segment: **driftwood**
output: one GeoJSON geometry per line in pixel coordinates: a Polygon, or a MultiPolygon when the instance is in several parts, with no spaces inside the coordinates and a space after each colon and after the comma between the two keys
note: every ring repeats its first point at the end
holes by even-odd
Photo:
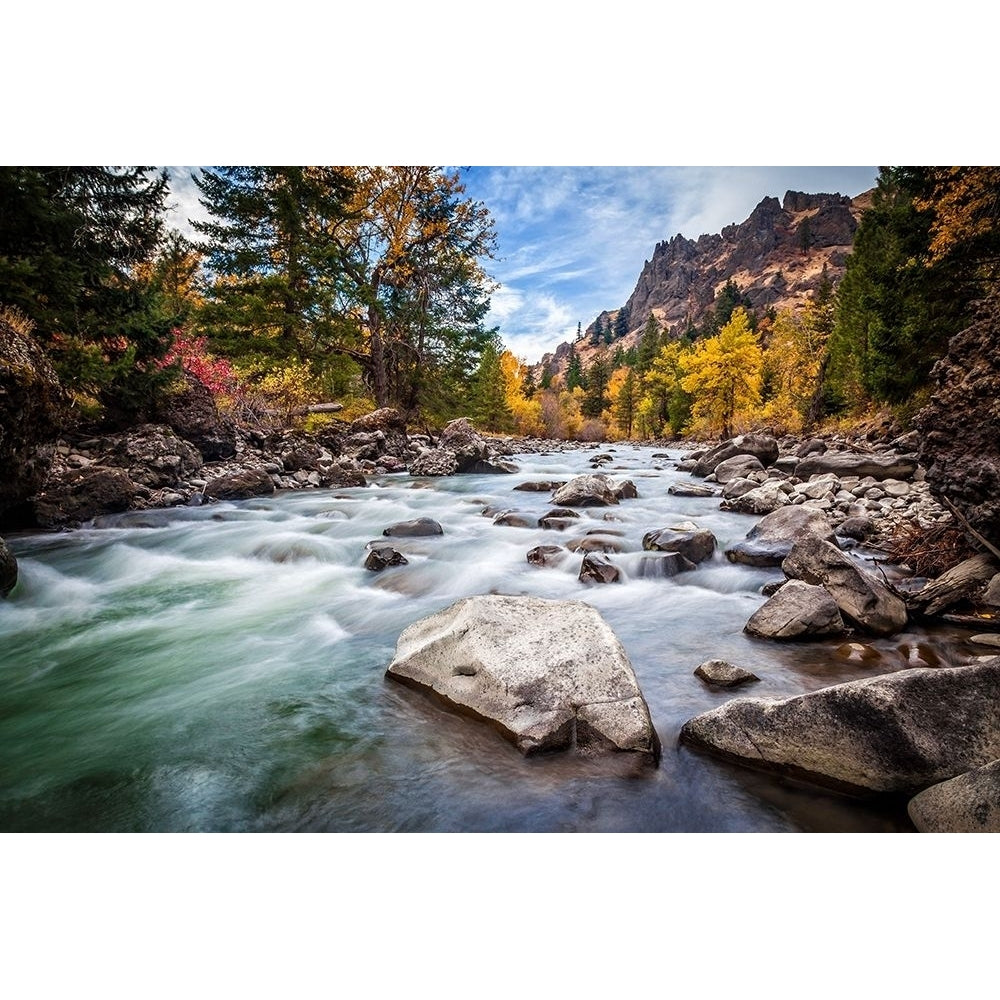
{"type": "Polygon", "coordinates": [[[987,549],[990,553],[998,559],[1000,559],[1000,550],[996,547],[978,531],[972,527],[968,521],[947,497],[942,496],[942,500],[954,516],[968,533],[987,549]]]}
{"type": "Polygon", "coordinates": [[[926,584],[912,599],[918,605],[926,605],[923,610],[924,615],[932,616],[970,596],[988,582],[1000,569],[991,555],[979,554],[958,564],[938,578],[926,584]]]}
{"type": "Polygon", "coordinates": [[[311,414],[328,413],[332,413],[337,412],[343,409],[343,404],[330,402],[295,407],[287,410],[277,409],[268,409],[263,412],[270,416],[302,416],[311,414]]]}
{"type": "Polygon", "coordinates": [[[1000,632],[1000,618],[986,618],[976,615],[945,614],[940,616],[940,620],[947,623],[983,629],[989,631],[995,631],[1000,632]]]}

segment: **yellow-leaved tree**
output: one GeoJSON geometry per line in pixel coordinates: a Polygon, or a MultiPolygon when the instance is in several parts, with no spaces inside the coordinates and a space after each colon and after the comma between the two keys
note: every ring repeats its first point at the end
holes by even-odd
{"type": "Polygon", "coordinates": [[[680,362],[684,375],[680,382],[683,390],[692,395],[692,415],[697,424],[695,429],[731,437],[736,419],[760,403],[762,352],[757,334],[751,329],[748,315],[744,307],[736,307],[730,320],[717,335],[699,342],[691,353],[683,357],[680,362]]]}
{"type": "Polygon", "coordinates": [[[762,375],[768,390],[768,398],[761,415],[779,430],[789,433],[799,433],[802,429],[807,410],[815,390],[821,363],[822,346],[807,317],[795,316],[790,311],[781,311],[773,322],[767,347],[763,355],[762,375]]]}
{"type": "Polygon", "coordinates": [[[530,396],[525,395],[526,387],[525,383],[530,370],[528,366],[506,349],[501,355],[500,362],[506,389],[506,402],[514,419],[516,433],[525,436],[545,436],[546,426],[542,418],[542,407],[536,391],[529,390],[530,396]]]}

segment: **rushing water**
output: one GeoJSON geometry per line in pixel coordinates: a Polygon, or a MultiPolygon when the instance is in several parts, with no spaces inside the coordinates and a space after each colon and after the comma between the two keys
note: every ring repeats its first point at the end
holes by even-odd
{"type": "Polygon", "coordinates": [[[286,493],[254,501],[120,515],[72,533],[9,538],[20,565],[20,585],[0,609],[0,830],[671,831],[908,830],[901,803],[874,805],[714,761],[676,743],[682,722],[735,696],[705,687],[691,672],[706,658],[726,658],[755,670],[763,680],[740,693],[780,697],[907,666],[935,654],[945,664],[968,662],[965,646],[914,632],[871,643],[881,655],[874,663],[847,662],[832,643],[785,645],[750,639],[741,628],[762,599],[758,590],[781,572],[731,565],[720,550],[743,536],[755,519],[719,511],[717,499],[671,497],[666,487],[686,478],[647,448],[617,446],[611,476],[633,478],[641,496],[611,509],[587,509],[568,531],[495,526],[482,512],[488,505],[540,514],[551,507],[548,493],[511,492],[524,479],[563,479],[589,470],[589,451],[516,457],[522,472],[513,476],[460,476],[437,480],[388,475],[365,488],[286,493]],[[659,768],[635,771],[619,758],[587,760],[571,753],[526,759],[487,726],[446,712],[424,696],[383,678],[398,636],[408,624],[465,596],[491,592],[586,600],[603,614],[625,645],[665,750],[659,768]],[[713,531],[721,545],[713,562],[670,580],[637,577],[643,533],[688,518],[713,531]],[[625,584],[588,587],[578,581],[579,554],[555,569],[529,566],[524,555],[537,544],[563,543],[597,526],[621,531],[627,552],[610,557],[626,572],[625,584]],[[362,568],[366,543],[395,521],[430,516],[445,527],[441,537],[393,539],[410,564],[375,574],[362,568]]]}

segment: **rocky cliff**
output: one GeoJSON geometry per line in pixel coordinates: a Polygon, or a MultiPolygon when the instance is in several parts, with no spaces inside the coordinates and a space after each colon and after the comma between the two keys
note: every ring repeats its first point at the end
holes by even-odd
{"type": "MultiPolygon", "coordinates": [[[[695,241],[679,234],[656,245],[652,257],[644,263],[634,290],[625,305],[629,318],[629,334],[617,342],[627,347],[636,345],[650,313],[679,336],[690,323],[699,324],[712,306],[718,292],[732,279],[757,310],[800,307],[821,283],[824,269],[835,284],[842,275],[861,213],[871,200],[868,192],[853,199],[839,194],[811,194],[787,191],[782,202],[766,196],[743,223],[727,226],[718,234],[701,236],[695,241]]],[[[553,373],[564,370],[571,345],[566,342],[541,360],[553,373]]],[[[586,362],[593,351],[586,336],[576,347],[586,362]]],[[[601,313],[602,326],[617,315],[617,309],[601,313]]],[[[586,331],[593,333],[594,323],[586,331]]]]}

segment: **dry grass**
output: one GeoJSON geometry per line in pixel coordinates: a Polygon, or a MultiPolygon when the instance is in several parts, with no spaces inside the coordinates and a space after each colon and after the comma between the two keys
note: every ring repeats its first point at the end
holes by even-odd
{"type": "Polygon", "coordinates": [[[938,524],[926,529],[912,523],[904,523],[898,527],[885,548],[891,562],[909,567],[915,575],[920,577],[935,578],[964,560],[976,554],[977,550],[972,547],[965,533],[953,523],[938,524]]]}

